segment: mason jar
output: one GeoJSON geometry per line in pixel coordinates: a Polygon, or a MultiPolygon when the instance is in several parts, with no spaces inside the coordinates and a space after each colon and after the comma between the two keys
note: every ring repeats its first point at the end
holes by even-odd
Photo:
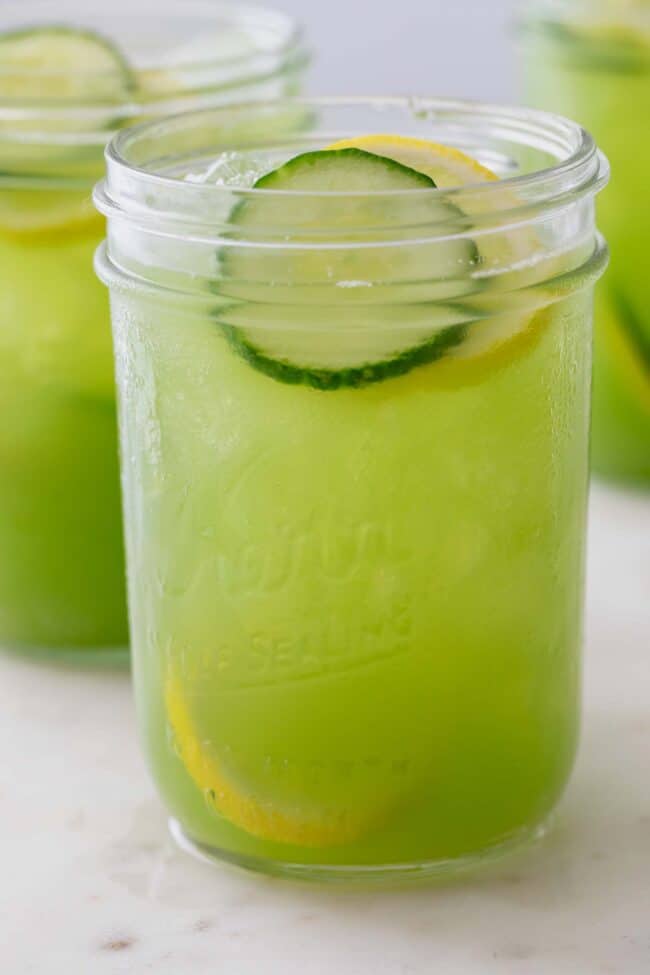
{"type": "Polygon", "coordinates": [[[245,5],[198,2],[157,4],[155,15],[145,2],[120,0],[93,14],[79,0],[62,0],[56,4],[57,26],[51,27],[52,5],[38,0],[13,0],[3,5],[0,39],[0,264],[3,276],[0,292],[0,407],[4,420],[0,434],[0,645],[57,651],[110,650],[127,646],[127,632],[112,352],[107,298],[92,269],[92,254],[105,233],[104,222],[92,207],[91,189],[103,170],[103,150],[113,131],[142,118],[245,97],[264,98],[295,92],[306,60],[301,35],[289,17],[245,5]]]}
{"type": "Polygon", "coordinates": [[[538,0],[525,6],[520,29],[525,94],[533,105],[572,116],[590,130],[607,153],[612,165],[613,181],[599,204],[599,215],[613,254],[610,273],[596,292],[594,382],[593,465],[597,473],[614,480],[650,487],[650,284],[645,231],[650,215],[650,188],[645,163],[650,145],[650,5],[646,0],[538,0]]]}
{"type": "Polygon", "coordinates": [[[117,368],[135,690],[145,752],[179,841],[192,850],[264,871],[330,879],[376,879],[465,868],[541,833],[568,780],[578,736],[593,287],[606,265],[606,248],[594,224],[594,196],[607,180],[607,165],[588,134],[570,121],[537,112],[430,99],[358,99],[277,102],[192,113],[119,133],[107,151],[107,179],[96,188],[95,203],[108,220],[108,240],[98,249],[97,270],[110,291],[117,368]],[[281,180],[260,177],[294,160],[339,140],[372,132],[435,141],[453,170],[461,149],[478,162],[465,184],[384,191],[372,186],[351,188],[282,189],[281,180]],[[477,181],[488,169],[500,179],[477,181]]]}

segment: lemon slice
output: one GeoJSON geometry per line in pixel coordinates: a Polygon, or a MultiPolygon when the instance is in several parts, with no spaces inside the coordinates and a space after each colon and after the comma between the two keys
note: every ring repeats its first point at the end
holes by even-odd
{"type": "Polygon", "coordinates": [[[490,170],[472,158],[455,148],[425,140],[410,137],[376,134],[338,141],[328,146],[329,150],[356,148],[390,159],[430,177],[438,188],[445,189],[477,183],[496,181],[498,177],[490,170]]]}
{"type": "MultiPolygon", "coordinates": [[[[509,186],[485,193],[472,193],[472,187],[480,188],[481,184],[498,182],[499,178],[494,172],[457,148],[417,138],[378,134],[337,141],[327,148],[334,149],[353,147],[380,155],[429,176],[441,190],[463,187],[463,196],[458,205],[471,218],[515,208],[521,203],[509,186]]],[[[452,378],[454,364],[461,361],[471,366],[474,375],[479,376],[493,364],[506,364],[509,352],[522,351],[542,332],[546,316],[526,309],[526,297],[522,301],[523,307],[508,314],[495,314],[467,328],[463,341],[449,344],[437,368],[452,378]]],[[[494,233],[475,235],[475,241],[479,256],[476,277],[487,285],[505,268],[516,277],[516,289],[539,283],[540,276],[549,279],[566,271],[564,256],[549,256],[536,233],[524,225],[505,233],[498,225],[494,233]],[[544,273],[540,274],[539,261],[543,261],[544,273]]],[[[463,381],[463,376],[457,372],[458,381],[463,381]]]]}
{"type": "Polygon", "coordinates": [[[196,725],[188,707],[182,680],[170,672],[165,685],[165,707],[176,750],[188,774],[215,811],[251,836],[269,841],[306,847],[322,848],[351,842],[368,829],[374,817],[362,814],[354,815],[347,809],[332,809],[312,810],[284,808],[268,799],[262,799],[259,794],[235,782],[232,774],[211,750],[213,746],[198,733],[196,725]]]}
{"type": "MultiPolygon", "coordinates": [[[[472,192],[472,187],[480,188],[481,184],[498,182],[499,178],[494,172],[457,148],[417,138],[379,134],[337,141],[329,149],[357,148],[381,156],[426,175],[433,180],[437,189],[446,190],[463,187],[463,196],[458,205],[467,216],[472,217],[500,211],[517,205],[517,200],[510,189],[505,188],[485,194],[472,192]]],[[[538,242],[536,237],[528,232],[523,236],[510,234],[506,237],[500,230],[496,235],[483,236],[476,242],[480,252],[482,268],[486,271],[525,257],[538,242]]]]}

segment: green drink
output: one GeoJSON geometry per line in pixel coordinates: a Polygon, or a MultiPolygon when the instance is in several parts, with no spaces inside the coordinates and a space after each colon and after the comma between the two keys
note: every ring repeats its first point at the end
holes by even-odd
{"type": "Polygon", "coordinates": [[[106,294],[93,272],[93,254],[105,233],[104,222],[91,205],[91,188],[103,170],[103,151],[112,131],[144,117],[184,107],[219,103],[244,89],[261,97],[293,91],[304,60],[296,28],[281,15],[224,6],[216,13],[198,3],[173,12],[162,7],[154,25],[149,11],[133,3],[113,5],[109,14],[88,15],[81,4],[70,1],[56,4],[62,24],[48,24],[49,4],[30,1],[5,5],[0,45],[0,252],[3,280],[0,295],[0,409],[5,419],[0,432],[0,645],[65,650],[125,648],[128,638],[110,319],[106,294]]]}
{"type": "MultiPolygon", "coordinates": [[[[110,338],[104,294],[91,274],[93,249],[104,231],[100,221],[90,213],[78,225],[28,233],[0,231],[0,257],[6,282],[0,293],[0,404],[5,419],[0,436],[0,635],[5,644],[51,646],[124,646],[127,641],[124,608],[123,566],[116,433],[110,338]]],[[[28,191],[8,190],[20,210],[28,191]]]]}
{"type": "Polygon", "coordinates": [[[613,173],[612,183],[599,205],[600,218],[612,250],[612,266],[605,283],[596,290],[593,461],[595,469],[604,476],[650,485],[650,287],[644,229],[650,216],[650,195],[645,162],[650,144],[650,3],[646,0],[630,0],[626,3],[611,2],[536,4],[526,27],[526,89],[532,104],[575,117],[592,131],[609,156],[613,173]]]}
{"type": "MultiPolygon", "coordinates": [[[[605,179],[604,164],[574,125],[534,119],[541,148],[531,150],[524,116],[426,100],[414,109],[399,101],[307,104],[300,133],[277,146],[252,136],[230,154],[227,130],[245,130],[250,108],[168,122],[115,140],[97,203],[109,218],[109,245],[98,256],[99,275],[110,284],[120,403],[134,672],[140,719],[150,767],[183,841],[205,853],[264,870],[340,878],[438,871],[474,862],[538,832],[561,793],[573,762],[577,732],[589,398],[591,291],[606,259],[593,227],[593,195],[605,179]],[[528,155],[535,167],[573,157],[580,175],[574,206],[589,239],[553,216],[552,176],[529,173],[519,184],[500,181],[450,144],[505,174],[528,155]],[[328,149],[334,134],[386,129],[409,137],[348,138],[328,149]],[[530,218],[513,228],[512,212],[528,192],[530,218]],[[195,145],[189,156],[185,147],[191,130],[224,134],[195,145]],[[509,125],[508,145],[489,135],[509,125]]],[[[267,113],[298,111],[281,103],[267,113]]]]}

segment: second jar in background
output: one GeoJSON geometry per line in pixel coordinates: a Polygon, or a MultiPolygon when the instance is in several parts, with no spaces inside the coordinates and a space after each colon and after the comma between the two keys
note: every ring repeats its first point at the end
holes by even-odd
{"type": "Polygon", "coordinates": [[[104,232],[104,222],[91,205],[91,187],[103,170],[103,149],[113,130],[144,117],[246,97],[265,98],[295,91],[305,60],[299,33],[289,18],[248,6],[196,2],[158,5],[155,19],[141,1],[112,3],[107,13],[89,12],[81,2],[62,0],[56,4],[56,26],[48,2],[14,2],[3,4],[0,39],[0,406],[3,419],[0,435],[0,645],[61,650],[110,649],[127,645],[127,628],[112,356],[106,293],[93,274],[92,255],[104,232]]]}

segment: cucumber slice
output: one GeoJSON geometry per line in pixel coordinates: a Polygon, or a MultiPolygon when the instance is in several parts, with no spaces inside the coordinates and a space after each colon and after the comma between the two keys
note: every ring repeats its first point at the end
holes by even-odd
{"type": "Polygon", "coordinates": [[[258,371],[287,384],[303,385],[324,391],[361,387],[405,374],[418,366],[433,362],[464,342],[469,314],[460,306],[433,303],[400,307],[373,306],[349,309],[308,309],[309,327],[305,328],[305,309],[300,306],[262,306],[258,304],[233,305],[222,310],[217,319],[227,339],[236,352],[258,371]]]}
{"type": "Polygon", "coordinates": [[[475,244],[454,234],[463,228],[463,214],[445,198],[434,193],[390,192],[436,189],[434,179],[396,161],[355,147],[311,152],[296,157],[257,181],[254,189],[277,191],[253,196],[238,204],[230,217],[235,236],[260,241],[260,246],[229,247],[221,253],[220,295],[242,299],[240,306],[230,306],[219,318],[232,347],[257,369],[286,383],[302,384],[323,390],[362,386],[406,373],[418,365],[432,361],[463,339],[465,327],[458,312],[432,304],[390,305],[392,289],[416,291],[424,283],[445,285],[436,297],[459,296],[471,289],[471,271],[479,261],[475,244]],[[427,234],[427,226],[442,223],[449,228],[446,239],[412,243],[427,234]],[[386,305],[373,303],[370,293],[374,287],[385,295],[386,305]],[[264,248],[270,230],[276,233],[272,248],[264,248]],[[324,285],[329,308],[323,308],[324,285]],[[318,324],[318,314],[329,316],[318,324]]]}
{"type": "MultiPolygon", "coordinates": [[[[88,191],[30,187],[24,177],[26,173],[48,171],[50,167],[78,163],[84,159],[84,147],[74,139],[57,141],[59,135],[83,134],[97,126],[96,120],[81,115],[73,120],[57,116],[56,109],[67,104],[99,103],[117,106],[129,98],[136,79],[124,57],[109,40],[91,31],[62,25],[43,25],[0,33],[0,98],[10,104],[29,105],[33,103],[47,110],[37,118],[7,119],[0,121],[0,167],[5,175],[15,174],[21,179],[18,185],[5,184],[0,194],[0,233],[38,238],[44,234],[99,230],[102,225],[92,207],[88,191]]],[[[93,147],[92,152],[96,157],[99,151],[93,147]]]]}
{"type": "Polygon", "coordinates": [[[0,97],[20,101],[103,101],[119,103],[135,88],[135,76],[125,58],[110,40],[92,31],[64,25],[41,25],[0,33],[0,97]]]}

